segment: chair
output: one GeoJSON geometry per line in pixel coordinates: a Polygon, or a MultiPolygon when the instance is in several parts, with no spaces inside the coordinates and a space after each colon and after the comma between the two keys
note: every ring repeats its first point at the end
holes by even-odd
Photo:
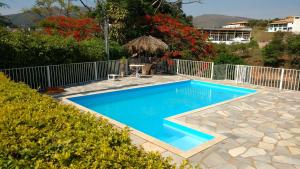
{"type": "Polygon", "coordinates": [[[142,75],[150,75],[152,67],[153,67],[153,64],[144,64],[143,68],[142,69],[142,75]]]}

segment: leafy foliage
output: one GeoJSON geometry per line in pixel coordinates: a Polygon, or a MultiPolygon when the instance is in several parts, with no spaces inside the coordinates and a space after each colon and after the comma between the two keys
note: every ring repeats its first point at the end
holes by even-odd
{"type": "Polygon", "coordinates": [[[293,55],[295,55],[300,56],[300,35],[296,35],[294,36],[289,36],[287,39],[287,45],[288,43],[287,48],[288,54],[293,55]]]}
{"type": "MultiPolygon", "coordinates": [[[[96,38],[89,39],[78,42],[72,37],[64,38],[60,36],[56,35],[44,35],[39,33],[33,32],[27,32],[21,31],[13,32],[9,32],[5,30],[0,30],[0,68],[10,68],[15,67],[34,66],[54,64],[61,64],[79,62],[106,60],[104,49],[104,45],[103,40],[96,38]]],[[[111,42],[110,48],[112,57],[116,59],[124,55],[124,52],[122,48],[119,44],[115,42],[111,42]]]]}
{"type": "Polygon", "coordinates": [[[248,25],[252,28],[256,27],[260,27],[264,28],[267,27],[270,21],[270,20],[255,19],[252,19],[248,21],[248,25]]]}
{"type": "Polygon", "coordinates": [[[174,57],[181,57],[188,58],[199,59],[203,58],[212,54],[212,48],[211,44],[207,43],[208,35],[201,32],[197,29],[191,26],[187,25],[172,17],[168,15],[162,14],[158,14],[153,16],[146,15],[145,18],[149,27],[151,34],[157,37],[161,37],[171,48],[171,52],[166,53],[165,56],[174,57]],[[188,50],[192,51],[189,53],[186,51],[188,50]]]}
{"type": "Polygon", "coordinates": [[[44,32],[50,35],[57,34],[61,36],[67,37],[71,36],[77,40],[78,41],[84,40],[85,39],[90,38],[96,35],[96,33],[100,32],[100,28],[94,20],[90,18],[76,18],[61,16],[53,16],[47,18],[41,22],[41,26],[44,27],[44,32]]]}
{"type": "Polygon", "coordinates": [[[56,15],[54,14],[58,12],[59,12],[59,15],[69,16],[76,13],[76,14],[81,13],[77,5],[76,7],[73,3],[74,0],[35,0],[35,4],[34,5],[29,11],[31,11],[37,14],[42,17],[48,17],[56,15]]]}
{"type": "Polygon", "coordinates": [[[215,64],[233,64],[240,65],[238,64],[244,65],[245,63],[245,61],[240,57],[235,55],[231,55],[227,53],[223,53],[219,55],[218,55],[214,61],[215,64]]]}
{"type": "Polygon", "coordinates": [[[216,57],[214,58],[214,62],[216,62],[218,64],[244,64],[246,63],[245,59],[253,57],[256,57],[253,55],[257,55],[258,52],[256,51],[259,51],[257,42],[252,39],[249,44],[233,44],[229,45],[223,44],[214,44],[214,48],[216,57]]]}
{"type": "Polygon", "coordinates": [[[278,66],[279,64],[280,58],[284,53],[285,47],[284,40],[284,36],[285,34],[281,32],[279,32],[275,34],[271,42],[267,45],[265,47],[262,52],[263,54],[263,58],[265,65],[272,66],[278,66]]]}
{"type": "Polygon", "coordinates": [[[128,130],[123,130],[117,129],[103,119],[87,113],[83,113],[70,106],[61,104],[48,96],[40,94],[23,84],[13,83],[6,78],[0,73],[0,165],[4,168],[175,168],[175,166],[171,165],[168,160],[155,153],[147,153],[131,144],[128,132],[128,130]]]}
{"type": "Polygon", "coordinates": [[[291,58],[291,67],[295,68],[300,69],[300,35],[293,35],[295,36],[291,36],[287,38],[287,52],[291,58]]]}
{"type": "Polygon", "coordinates": [[[103,21],[105,14],[104,9],[108,10],[107,11],[107,15],[110,25],[110,39],[118,42],[123,44],[135,38],[145,35],[145,30],[148,30],[145,28],[144,15],[155,15],[155,13],[161,13],[170,15],[177,18],[182,22],[191,25],[191,17],[187,17],[181,9],[180,5],[178,6],[171,2],[163,0],[163,3],[156,3],[152,0],[117,0],[107,0],[106,4],[101,1],[97,1],[95,10],[90,10],[93,8],[90,8],[89,16],[98,19],[99,23],[103,23],[103,21]],[[159,8],[156,7],[160,4],[159,8]]]}
{"type": "MultiPolygon", "coordinates": [[[[11,21],[1,15],[1,12],[0,15],[0,26],[10,26],[13,24],[10,22],[11,21]]],[[[0,8],[4,8],[9,7],[6,3],[0,2],[0,8]]]]}

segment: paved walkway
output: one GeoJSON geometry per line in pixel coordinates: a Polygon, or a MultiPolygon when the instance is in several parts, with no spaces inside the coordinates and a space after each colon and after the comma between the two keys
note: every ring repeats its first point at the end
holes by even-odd
{"type": "MultiPolygon", "coordinates": [[[[235,101],[183,116],[177,119],[201,129],[205,129],[227,136],[227,139],[189,158],[193,164],[199,164],[204,169],[250,169],[254,168],[261,169],[300,169],[300,92],[288,91],[280,91],[277,89],[263,88],[246,85],[238,85],[240,86],[260,89],[257,94],[235,101]]],[[[143,78],[139,79],[133,78],[124,78],[120,81],[104,81],[73,87],[67,88],[63,96],[78,94],[86,94],[98,91],[108,91],[125,88],[165,82],[187,79],[187,77],[177,76],[154,76],[151,78],[143,78]]],[[[139,137],[132,135],[132,140],[134,144],[139,145],[149,151],[158,151],[164,156],[168,156],[172,157],[175,163],[180,163],[183,158],[139,137]]],[[[237,85],[229,81],[212,81],[216,83],[229,84],[237,85]]]]}

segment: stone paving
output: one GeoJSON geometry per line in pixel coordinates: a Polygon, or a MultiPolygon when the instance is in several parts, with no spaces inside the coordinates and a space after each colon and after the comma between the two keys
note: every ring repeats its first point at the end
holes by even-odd
{"type": "MultiPolygon", "coordinates": [[[[240,86],[259,89],[257,94],[238,100],[186,115],[177,119],[201,129],[205,129],[228,137],[227,139],[196,154],[188,159],[193,164],[198,164],[204,169],[300,169],[300,92],[292,91],[280,91],[276,89],[237,84],[240,86]]],[[[142,78],[138,79],[133,77],[124,78],[119,81],[104,81],[66,88],[66,92],[56,97],[68,96],[78,94],[86,94],[101,91],[108,91],[131,87],[188,79],[190,77],[176,76],[154,76],[147,78],[142,78]]],[[[173,158],[174,163],[180,164],[183,158],[135,135],[131,135],[133,143],[144,148],[146,151],[157,151],[164,156],[173,158]]],[[[212,81],[216,83],[238,85],[231,81],[212,81]]]]}

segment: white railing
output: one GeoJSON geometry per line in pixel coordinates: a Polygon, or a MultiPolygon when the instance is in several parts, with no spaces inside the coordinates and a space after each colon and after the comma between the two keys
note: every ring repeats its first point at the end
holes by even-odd
{"type": "MultiPolygon", "coordinates": [[[[229,64],[223,65],[216,65],[215,67],[213,62],[207,62],[187,60],[181,60],[175,59],[167,62],[165,61],[156,65],[156,69],[163,73],[168,73],[182,75],[193,76],[203,78],[220,79],[231,80],[237,83],[244,83],[261,86],[272,87],[282,89],[295,90],[300,91],[300,70],[266,67],[242,65],[233,65],[229,64]]],[[[91,62],[67,64],[31,67],[7,69],[0,70],[0,72],[3,72],[13,80],[18,82],[21,81],[36,89],[44,89],[48,87],[56,87],[73,85],[88,82],[107,79],[107,75],[112,73],[115,74],[120,74],[120,60],[113,60],[108,62],[104,61],[91,62]]],[[[125,67],[127,73],[128,70],[128,60],[125,67]]]]}
{"type": "Polygon", "coordinates": [[[228,64],[224,65],[218,65],[214,66],[214,63],[210,62],[206,62],[186,60],[175,60],[177,68],[177,74],[182,75],[196,76],[196,77],[217,79],[214,74],[217,68],[223,68],[218,71],[219,80],[221,76],[225,80],[231,80],[237,83],[245,83],[260,86],[271,87],[275,88],[291,90],[295,90],[300,91],[300,70],[268,67],[259,66],[237,65],[228,64]]]}
{"type": "Polygon", "coordinates": [[[175,60],[177,68],[176,70],[177,74],[182,75],[195,76],[203,78],[212,78],[213,76],[213,71],[214,63],[212,62],[195,61],[189,60],[179,60],[177,59],[175,60]]]}
{"type": "Polygon", "coordinates": [[[2,69],[0,71],[7,75],[13,80],[17,82],[23,82],[27,84],[32,88],[39,89],[44,89],[48,87],[56,87],[72,85],[82,83],[106,79],[108,74],[113,73],[118,75],[120,67],[120,62],[117,60],[112,60],[108,62],[106,61],[89,62],[68,64],[55,65],[41,66],[20,68],[6,69],[2,69]]]}
{"type": "Polygon", "coordinates": [[[240,65],[228,65],[230,64],[226,65],[226,74],[225,79],[228,80],[233,80],[237,82],[235,83],[246,83],[261,86],[272,87],[282,89],[295,90],[299,91],[300,87],[300,70],[292,69],[277,68],[269,67],[256,66],[240,65]]]}

